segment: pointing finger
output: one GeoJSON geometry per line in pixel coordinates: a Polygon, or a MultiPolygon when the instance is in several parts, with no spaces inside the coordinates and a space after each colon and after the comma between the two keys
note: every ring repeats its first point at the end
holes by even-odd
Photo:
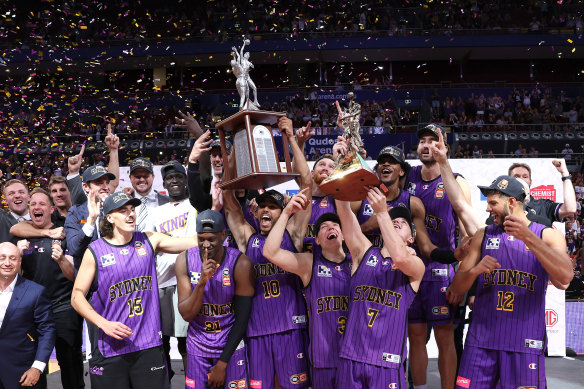
{"type": "Polygon", "coordinates": [[[84,153],[85,147],[85,141],[82,145],[82,147],[78,155],[79,155],[80,158],[82,158],[84,153]]]}

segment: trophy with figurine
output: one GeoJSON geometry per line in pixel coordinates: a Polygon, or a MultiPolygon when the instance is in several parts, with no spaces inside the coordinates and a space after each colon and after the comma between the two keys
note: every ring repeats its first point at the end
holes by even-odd
{"type": "Polygon", "coordinates": [[[370,186],[378,186],[380,182],[376,174],[368,165],[358,152],[364,148],[364,144],[360,136],[360,124],[361,106],[354,101],[354,93],[349,92],[348,96],[350,99],[349,105],[344,111],[341,108],[338,101],[335,102],[339,114],[340,124],[344,131],[343,136],[348,142],[349,147],[345,155],[339,155],[336,162],[333,172],[321,183],[320,188],[323,192],[339,200],[350,201],[357,201],[365,199],[370,186]]]}

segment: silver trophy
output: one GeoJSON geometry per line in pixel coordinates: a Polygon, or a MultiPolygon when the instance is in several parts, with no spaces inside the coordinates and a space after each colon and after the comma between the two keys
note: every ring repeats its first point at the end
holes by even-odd
{"type": "Polygon", "coordinates": [[[245,46],[250,44],[250,40],[244,38],[243,44],[239,50],[234,46],[232,49],[233,58],[230,63],[232,67],[233,73],[237,78],[236,83],[236,87],[240,97],[239,110],[259,110],[259,104],[257,100],[257,88],[249,74],[250,69],[254,67],[252,62],[249,59],[250,55],[249,51],[244,53],[245,46]],[[254,99],[252,103],[249,97],[250,93],[250,88],[253,92],[254,99]]]}

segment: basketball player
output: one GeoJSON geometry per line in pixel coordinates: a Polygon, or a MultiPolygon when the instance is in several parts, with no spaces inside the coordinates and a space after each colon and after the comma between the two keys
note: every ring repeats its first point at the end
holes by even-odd
{"type": "Polygon", "coordinates": [[[388,213],[385,196],[378,188],[371,188],[367,197],[376,215],[384,241],[383,248],[375,248],[361,231],[356,216],[352,213],[349,202],[336,201],[339,215],[343,228],[343,235],[352,257],[352,275],[350,283],[350,303],[349,314],[340,350],[341,361],[337,371],[336,383],[338,388],[391,388],[406,387],[405,374],[402,361],[406,358],[407,316],[408,308],[413,300],[424,274],[424,264],[409,246],[414,240],[410,211],[404,207],[394,207],[388,213]]]}
{"type": "MultiPolygon", "coordinates": [[[[415,389],[426,389],[426,373],[428,361],[426,346],[428,325],[432,326],[439,352],[438,363],[442,389],[451,389],[454,385],[457,362],[454,340],[453,321],[455,311],[446,300],[446,290],[452,279],[454,272],[454,267],[431,260],[426,263],[426,270],[422,284],[408,315],[409,329],[411,371],[415,389]]],[[[466,236],[464,226],[460,223],[449,201],[440,173],[440,166],[433,157],[430,146],[439,140],[439,132],[445,132],[439,126],[431,124],[417,131],[419,141],[417,152],[423,165],[412,167],[406,181],[406,188],[410,194],[420,198],[426,210],[425,225],[432,243],[440,249],[454,250],[459,227],[462,237],[466,236]]],[[[457,182],[465,194],[466,201],[470,204],[470,193],[467,182],[462,176],[455,174],[457,182]]],[[[463,296],[456,296],[459,303],[463,296]]]]}
{"type": "Polygon", "coordinates": [[[527,194],[522,184],[516,178],[509,176],[500,176],[488,186],[478,187],[487,198],[487,210],[494,219],[494,223],[478,231],[471,243],[469,253],[461,265],[451,286],[455,293],[462,293],[468,290],[474,281],[478,280],[473,312],[473,320],[467,336],[456,384],[456,388],[491,388],[546,387],[544,350],[546,345],[545,310],[545,294],[549,280],[559,289],[566,289],[573,276],[570,259],[566,253],[566,244],[561,232],[537,223],[530,222],[524,212],[523,202],[527,194]]]}
{"type": "MultiPolygon", "coordinates": [[[[266,238],[284,209],[284,195],[274,190],[268,190],[256,198],[258,208],[255,215],[259,222],[259,232],[244,220],[243,212],[232,191],[223,191],[224,206],[229,227],[240,251],[244,252],[253,262],[256,275],[255,294],[250,318],[247,330],[247,351],[249,363],[250,387],[254,389],[275,388],[274,377],[277,373],[279,384],[283,389],[309,387],[305,349],[306,307],[300,291],[300,281],[297,277],[270,263],[262,254],[266,238]]],[[[304,156],[298,146],[294,137],[291,119],[283,117],[278,120],[278,126],[282,135],[287,137],[300,175],[300,190],[308,188],[305,194],[309,203],[311,200],[311,183],[310,172],[304,156]]],[[[311,208],[298,212],[288,221],[282,247],[290,251],[301,252],[311,208]]]]}
{"type": "Polygon", "coordinates": [[[255,277],[251,260],[236,249],[223,246],[226,234],[223,217],[218,211],[206,210],[197,217],[196,222],[198,246],[178,255],[176,269],[179,300],[179,310],[184,319],[189,322],[187,342],[187,353],[186,388],[199,388],[204,389],[208,387],[241,388],[247,387],[245,352],[243,340],[247,327],[254,291],[255,277]]]}
{"type": "Polygon", "coordinates": [[[335,380],[339,359],[339,344],[344,331],[348,312],[351,259],[343,249],[343,240],[339,217],[334,213],[324,213],[316,220],[315,227],[316,238],[312,253],[296,253],[281,247],[288,220],[294,213],[302,210],[307,204],[306,196],[302,192],[292,197],[270,232],[264,246],[263,253],[271,262],[284,270],[299,276],[303,284],[310,317],[309,324],[309,336],[310,340],[309,355],[311,363],[311,378],[313,387],[321,389],[336,388],[335,380]]]}
{"type": "MultiPolygon", "coordinates": [[[[104,214],[100,223],[101,238],[91,243],[85,253],[74,285],[71,302],[75,310],[94,326],[90,329],[92,357],[89,363],[92,388],[150,388],[157,389],[170,387],[162,344],[162,333],[158,287],[155,259],[155,251],[178,253],[196,245],[196,238],[173,238],[161,233],[135,231],[136,215],[135,208],[141,202],[122,192],[116,192],[105,199],[102,209],[104,214]],[[92,305],[84,298],[89,290],[93,290],[92,305]]],[[[89,212],[99,212],[99,201],[88,201],[89,212]]]]}

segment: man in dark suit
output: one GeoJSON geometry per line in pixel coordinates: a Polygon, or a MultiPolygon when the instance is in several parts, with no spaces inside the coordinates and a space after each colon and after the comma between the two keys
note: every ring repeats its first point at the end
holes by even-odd
{"type": "Polygon", "coordinates": [[[19,221],[30,220],[28,209],[29,193],[28,189],[24,183],[20,180],[12,179],[5,183],[3,192],[9,209],[7,212],[0,210],[0,242],[12,241],[15,238],[9,232],[10,228],[19,221]]]}
{"type": "Polygon", "coordinates": [[[74,259],[75,267],[79,268],[84,253],[88,245],[93,241],[98,239],[98,228],[100,216],[100,211],[103,200],[115,189],[112,184],[115,180],[115,176],[102,166],[91,166],[84,171],[83,176],[83,188],[87,195],[87,201],[79,205],[75,205],[70,208],[65,223],[65,228],[67,244],[69,253],[74,259]]]}
{"type": "Polygon", "coordinates": [[[18,276],[22,263],[20,251],[14,244],[8,242],[0,243],[0,351],[0,389],[7,389],[18,388],[22,386],[41,388],[46,387],[46,377],[40,377],[46,366],[55,343],[55,328],[52,316],[51,305],[42,286],[18,276]]]}

